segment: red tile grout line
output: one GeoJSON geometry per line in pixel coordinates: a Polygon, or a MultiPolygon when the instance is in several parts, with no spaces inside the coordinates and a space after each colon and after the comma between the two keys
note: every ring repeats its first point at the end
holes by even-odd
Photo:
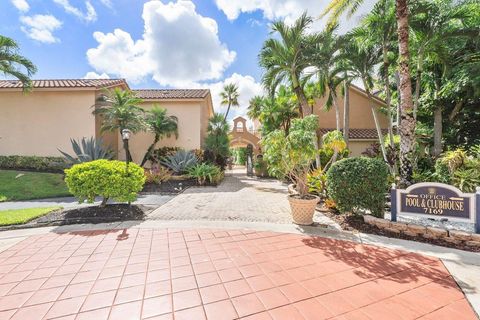
{"type": "MultiPolygon", "coordinates": [[[[121,278],[117,287],[116,292],[108,313],[107,319],[110,318],[111,313],[119,290],[122,283],[123,277],[125,276],[125,272],[133,252],[136,243],[140,232],[139,233],[139,229],[135,234],[135,238],[131,246],[130,252],[127,260],[123,267],[123,271],[121,277],[120,275],[121,278]]],[[[116,247],[120,244],[122,240],[117,240],[117,242],[109,257],[110,258],[113,253],[114,252],[116,247]]],[[[123,229],[117,229],[117,233],[118,232],[123,229]]],[[[128,228],[124,228],[123,230],[128,230],[128,228]]],[[[91,289],[92,290],[95,284],[95,281],[94,284],[91,289]]],[[[80,314],[80,312],[76,315],[80,314]]],[[[110,260],[109,258],[107,261],[110,260]]],[[[97,279],[98,281],[98,276],[97,279]]],[[[127,303],[129,302],[124,302],[127,303]]],[[[82,306],[83,308],[83,303],[82,306]]]]}
{"type": "MultiPolygon", "coordinates": [[[[89,295],[94,286],[96,281],[100,275],[102,273],[100,272],[89,291],[89,293],[85,296],[85,300],[82,303],[75,317],[76,318],[80,312],[80,311],[89,295]]],[[[98,248],[103,242],[109,233],[105,233],[104,235],[103,233],[103,238],[100,240],[95,248],[89,256],[89,258],[91,257],[98,248]]],[[[88,259],[86,259],[81,268],[75,274],[75,275],[65,287],[65,290],[61,292],[59,298],[71,283],[77,274],[78,275],[81,271],[82,267],[88,262],[88,259]]],[[[91,235],[98,230],[94,230],[84,235],[77,235],[85,237],[85,241],[82,244],[86,242],[91,235]]],[[[48,313],[56,302],[60,300],[56,299],[43,318],[44,320],[48,313]]],[[[109,256],[110,257],[114,250],[113,248],[112,251],[109,256]]],[[[105,265],[108,260],[108,258],[105,262],[105,265]]],[[[75,253],[78,249],[73,252],[75,253]]],[[[117,244],[116,244],[114,248],[115,248],[117,244]]]]}
{"type": "MultiPolygon", "coordinates": [[[[40,290],[42,289],[40,287],[37,291],[36,289],[29,298],[29,299],[24,302],[15,312],[11,317],[13,317],[28,301],[34,294],[40,290]]],[[[78,236],[73,236],[73,237],[64,243],[61,247],[63,247],[68,244],[71,240],[77,237],[78,236]]],[[[61,236],[61,234],[59,234],[59,235],[47,243],[50,244],[61,236]]],[[[85,243],[86,242],[88,238],[86,236],[84,240],[79,246],[79,247],[85,243]]],[[[63,262],[62,264],[58,266],[55,270],[55,273],[59,268],[63,266],[63,262]]],[[[39,247],[37,251],[35,252],[38,253],[44,247],[39,247]]],[[[72,252],[72,253],[67,259],[72,257],[72,256],[76,251],[76,250],[72,252]]],[[[30,275],[37,269],[33,269],[29,274],[30,275]]],[[[50,258],[46,258],[42,263],[46,262],[50,258]]],[[[49,280],[51,276],[46,278],[45,282],[49,280]]],[[[53,253],[48,257],[50,257],[55,254],[55,252],[51,252],[53,253]]],[[[49,312],[51,307],[50,307],[45,315],[49,312]]],[[[10,291],[14,289],[17,286],[13,287],[10,291]]],[[[31,305],[34,306],[39,304],[34,304],[36,305],[31,305]]],[[[71,282],[73,280],[73,276],[72,278],[71,282]]],[[[62,290],[62,292],[60,295],[64,292],[62,290]]],[[[38,269],[42,269],[44,268],[40,268],[38,269]]],[[[52,305],[53,307],[53,302],[52,305]]]]}
{"type": "MultiPolygon", "coordinates": [[[[148,255],[147,269],[145,275],[145,279],[142,298],[141,302],[140,317],[142,320],[143,318],[143,310],[144,304],[147,285],[147,280],[150,268],[151,258],[153,248],[154,230],[155,229],[149,229],[151,233],[150,234],[150,247],[148,255]]],[[[169,270],[170,268],[170,254],[169,256],[169,270]]],[[[117,290],[117,294],[115,296],[114,301],[115,303],[116,296],[118,293],[118,288],[117,290]]],[[[168,245],[168,236],[167,238],[167,247],[168,245]]],[[[110,309],[109,316],[110,316],[111,311],[110,309]]],[[[121,284],[121,280],[119,285],[120,286],[121,284]]]]}
{"type": "MultiPolygon", "coordinates": [[[[401,271],[382,276],[374,279],[370,279],[360,283],[350,286],[335,290],[324,293],[317,295],[312,295],[308,298],[302,299],[295,302],[295,303],[299,303],[299,302],[317,298],[326,295],[344,290],[362,284],[386,277],[401,272],[406,271],[401,269],[401,271]]],[[[410,289],[402,291],[397,294],[392,295],[382,299],[377,300],[373,302],[343,313],[327,318],[328,319],[334,318],[350,312],[364,308],[368,306],[388,299],[394,296],[401,294],[420,288],[429,284],[435,281],[435,280],[431,280],[431,281],[410,289]]],[[[295,304],[289,302],[289,303],[273,308],[262,311],[257,312],[247,316],[249,316],[261,313],[267,311],[274,310],[285,306],[295,304]]],[[[258,299],[257,292],[262,292],[270,289],[268,289],[253,292],[258,299]]],[[[458,299],[441,308],[445,307],[453,303],[463,299],[458,299]]],[[[299,283],[297,283],[301,286],[310,293],[310,292],[299,283]]],[[[449,276],[444,277],[446,278],[436,279],[439,280],[448,278],[449,276]]],[[[407,270],[412,268],[408,268],[407,270]]]]}
{"type": "MultiPolygon", "coordinates": [[[[392,275],[396,273],[402,272],[409,269],[413,268],[412,266],[411,268],[407,268],[396,272],[385,275],[382,276],[374,279],[370,279],[362,283],[366,282],[371,281],[392,275]]],[[[423,285],[413,288],[409,290],[402,291],[401,293],[403,293],[428,284],[434,281],[434,280],[431,281],[423,284],[423,285]]],[[[132,244],[132,248],[129,252],[131,253],[134,247],[138,237],[139,232],[137,230],[135,242],[132,244]]],[[[98,247],[105,239],[107,235],[105,235],[102,240],[100,240],[98,245],[97,246],[93,251],[94,252],[98,247]]],[[[326,294],[346,289],[354,286],[350,286],[344,288],[333,291],[326,293],[325,294],[326,294]]],[[[65,243],[64,242],[63,246],[68,245],[68,244],[71,240],[77,238],[75,237],[72,238],[65,243]]],[[[79,249],[88,239],[88,237],[84,237],[87,238],[79,245],[79,249]]],[[[324,294],[320,294],[322,295],[313,296],[307,299],[310,299],[324,295],[324,294]]],[[[182,231],[182,236],[184,240],[185,244],[186,243],[184,234],[182,231]]],[[[151,256],[152,246],[152,244],[149,253],[149,257],[151,256]]],[[[151,234],[151,239],[150,243],[152,243],[153,239],[153,234],[151,234]]],[[[111,255],[114,251],[116,247],[116,245],[112,250],[111,255]]],[[[189,255],[189,259],[190,257],[190,253],[188,251],[188,245],[187,247],[187,251],[189,255]]],[[[384,300],[383,298],[382,300],[378,300],[373,303],[375,303],[384,300]]],[[[190,260],[190,265],[193,265],[191,259],[188,260],[190,260]]],[[[125,269],[128,264],[128,261],[124,268],[125,269]]],[[[217,269],[215,272],[216,272],[218,276],[218,272],[217,269]]],[[[170,253],[169,255],[169,263],[170,261],[170,253]]],[[[246,279],[243,275],[242,276],[243,279],[246,279]]],[[[56,239],[52,239],[50,242],[55,240],[56,239]]],[[[71,254],[73,255],[76,251],[75,251],[71,254]]],[[[196,275],[194,272],[194,274],[196,280],[196,275]]],[[[170,249],[169,245],[168,244],[168,249],[170,249]]],[[[129,259],[130,259],[131,254],[130,253],[129,259]]],[[[282,270],[286,270],[283,267],[282,270]]],[[[198,281],[197,283],[197,289],[198,287],[198,281]]],[[[61,267],[62,265],[57,268],[57,269],[61,267]]],[[[355,284],[357,285],[361,284],[360,282],[359,284],[355,284]]],[[[389,296],[388,298],[384,298],[386,299],[390,298],[389,296]]],[[[271,310],[275,309],[277,308],[273,308],[271,310]]],[[[225,248],[222,249],[225,251],[225,248]]],[[[149,261],[148,265],[151,262],[149,261]]],[[[211,262],[211,258],[210,256],[210,260],[211,262]]],[[[86,260],[86,262],[84,264],[88,262],[86,260]]],[[[171,269],[170,267],[170,271],[171,273],[171,269]]],[[[38,252],[41,248],[37,251],[38,252]]],[[[243,252],[245,252],[244,249],[243,252]]],[[[168,240],[168,235],[167,238],[168,240]]],[[[207,253],[208,255],[208,250],[207,253]]],[[[222,283],[223,285],[223,280],[222,283]]],[[[361,306],[364,307],[366,306],[361,306]]]]}
{"type": "MultiPolygon", "coordinates": [[[[200,297],[201,304],[205,317],[207,319],[207,315],[205,307],[198,283],[196,274],[194,269],[193,268],[193,264],[191,260],[191,257],[187,243],[185,239],[184,231],[181,231],[183,241],[184,241],[186,248],[189,262],[192,269],[194,279],[195,279],[196,288],[200,297]]],[[[173,320],[175,320],[176,315],[175,314],[175,309],[173,297],[173,279],[170,279],[170,283],[172,287],[171,289],[172,295],[171,293],[172,303],[172,316],[173,320]]],[[[186,310],[188,309],[183,309],[186,310]]]]}
{"type": "MultiPolygon", "coordinates": [[[[475,311],[470,303],[468,299],[465,298],[465,295],[463,298],[459,299],[456,300],[451,302],[446,305],[439,307],[432,311],[427,314],[431,314],[437,311],[445,308],[459,301],[463,300],[467,301],[468,305],[470,306],[472,310],[474,315],[477,315],[475,311]]],[[[426,315],[422,315],[414,319],[420,319],[426,315]]],[[[463,294],[463,291],[462,292],[463,294]]]]}
{"type": "MultiPolygon", "coordinates": [[[[61,247],[63,247],[68,244],[71,240],[77,237],[80,237],[80,235],[75,235],[77,236],[74,236],[63,244],[61,247]]],[[[50,244],[61,236],[61,234],[59,234],[59,235],[47,243],[50,244]]],[[[20,308],[24,306],[24,304],[28,302],[28,299],[21,307],[16,310],[14,314],[13,313],[11,317],[13,317],[20,309],[20,308]]],[[[84,242],[83,240],[79,246],[79,247],[85,243],[87,241],[88,237],[84,237],[84,242]]],[[[68,257],[65,261],[66,261],[73,256],[72,255],[77,251],[75,249],[68,257]]],[[[62,264],[58,266],[55,270],[55,272],[60,268],[63,266],[63,262],[62,264]]],[[[39,290],[43,290],[40,287],[39,289],[34,291],[32,295],[39,291],[39,290]]],[[[39,249],[35,252],[37,253],[44,247],[39,247],[39,249]]],[[[29,275],[33,273],[37,269],[33,269],[29,274],[29,275]]],[[[50,258],[46,258],[42,263],[46,262],[50,258]]],[[[51,276],[46,278],[45,282],[49,280],[51,276]]],[[[55,252],[51,252],[53,253],[48,257],[50,257],[55,254],[55,252]]],[[[45,314],[46,315],[50,310],[51,306],[45,314]]],[[[72,278],[71,282],[73,280],[73,276],[72,278]]],[[[60,295],[64,292],[62,290],[62,292],[60,295]]],[[[39,268],[39,269],[43,269],[44,268],[39,268]]],[[[29,300],[32,297],[30,296],[29,300]]],[[[14,288],[10,289],[13,290],[14,288]]],[[[69,233],[64,233],[67,234],[69,233]]],[[[52,305],[53,307],[53,302],[52,305]]],[[[36,305],[31,305],[34,306],[36,305]]]]}
{"type": "MultiPolygon", "coordinates": [[[[95,248],[89,256],[90,258],[93,254],[103,242],[109,233],[105,233],[95,248]]],[[[88,262],[88,259],[86,259],[81,268],[75,274],[75,275],[69,283],[65,286],[65,291],[69,285],[70,286],[71,282],[75,277],[77,275],[82,272],[81,270],[84,265],[88,262]]],[[[79,309],[79,310],[75,316],[76,317],[80,311],[84,304],[87,298],[94,286],[95,282],[98,278],[98,275],[96,279],[96,280],[93,281],[93,285],[82,304],[79,309]]],[[[89,236],[93,234],[93,233],[98,230],[94,230],[90,232],[89,232],[85,235],[76,235],[81,237],[85,237],[85,241],[83,243],[82,241],[82,245],[87,241],[89,236]]],[[[109,255],[109,259],[110,258],[117,244],[116,244],[114,248],[112,250],[109,255]]],[[[56,301],[62,301],[57,299],[58,300],[53,301],[52,308],[56,301]]],[[[51,308],[52,307],[50,307],[44,317],[47,315],[51,308]]],[[[78,249],[71,254],[73,255],[78,249]]],[[[72,298],[68,298],[66,299],[61,299],[64,300],[70,299],[72,298]]],[[[63,294],[63,290],[59,297],[63,294]]],[[[104,262],[107,263],[108,259],[104,262]]],[[[68,234],[70,233],[65,233],[68,234]]],[[[79,282],[82,283],[84,282],[79,282]]]]}

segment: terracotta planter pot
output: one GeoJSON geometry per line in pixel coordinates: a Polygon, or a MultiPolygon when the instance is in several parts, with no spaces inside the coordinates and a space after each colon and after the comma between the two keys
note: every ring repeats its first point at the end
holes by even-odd
{"type": "Polygon", "coordinates": [[[315,198],[309,199],[302,199],[298,198],[294,195],[290,195],[288,198],[290,204],[292,217],[294,223],[300,225],[309,225],[313,224],[313,216],[315,212],[316,205],[320,199],[318,196],[311,196],[315,198]]]}

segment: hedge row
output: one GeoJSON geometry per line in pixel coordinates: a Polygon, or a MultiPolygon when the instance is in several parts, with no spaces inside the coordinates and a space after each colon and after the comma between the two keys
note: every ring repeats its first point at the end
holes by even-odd
{"type": "Polygon", "coordinates": [[[20,170],[37,171],[52,172],[56,172],[63,173],[63,170],[71,166],[67,162],[63,157],[50,157],[28,156],[0,156],[0,169],[20,170]]]}

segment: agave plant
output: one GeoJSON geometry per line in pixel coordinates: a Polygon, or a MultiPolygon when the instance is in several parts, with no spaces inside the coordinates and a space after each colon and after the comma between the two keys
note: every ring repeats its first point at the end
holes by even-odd
{"type": "Polygon", "coordinates": [[[181,174],[187,172],[190,167],[195,166],[198,162],[198,160],[194,153],[190,151],[179,150],[173,155],[168,156],[160,163],[170,169],[177,174],[181,174]]]}
{"type": "Polygon", "coordinates": [[[104,147],[102,139],[88,138],[85,137],[78,141],[74,139],[70,139],[75,156],[70,155],[63,151],[58,150],[68,161],[74,163],[78,163],[87,162],[100,159],[106,159],[110,160],[113,158],[114,154],[112,150],[104,147]]]}

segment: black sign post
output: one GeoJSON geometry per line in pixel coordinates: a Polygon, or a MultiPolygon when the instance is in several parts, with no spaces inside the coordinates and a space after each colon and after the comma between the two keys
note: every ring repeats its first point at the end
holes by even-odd
{"type": "Polygon", "coordinates": [[[397,221],[397,215],[409,215],[424,216],[429,218],[436,217],[446,218],[453,221],[471,222],[475,224],[475,232],[480,234],[480,189],[478,186],[475,194],[468,194],[450,185],[438,183],[419,183],[411,186],[404,190],[398,189],[393,185],[391,191],[391,221],[397,221]]]}

